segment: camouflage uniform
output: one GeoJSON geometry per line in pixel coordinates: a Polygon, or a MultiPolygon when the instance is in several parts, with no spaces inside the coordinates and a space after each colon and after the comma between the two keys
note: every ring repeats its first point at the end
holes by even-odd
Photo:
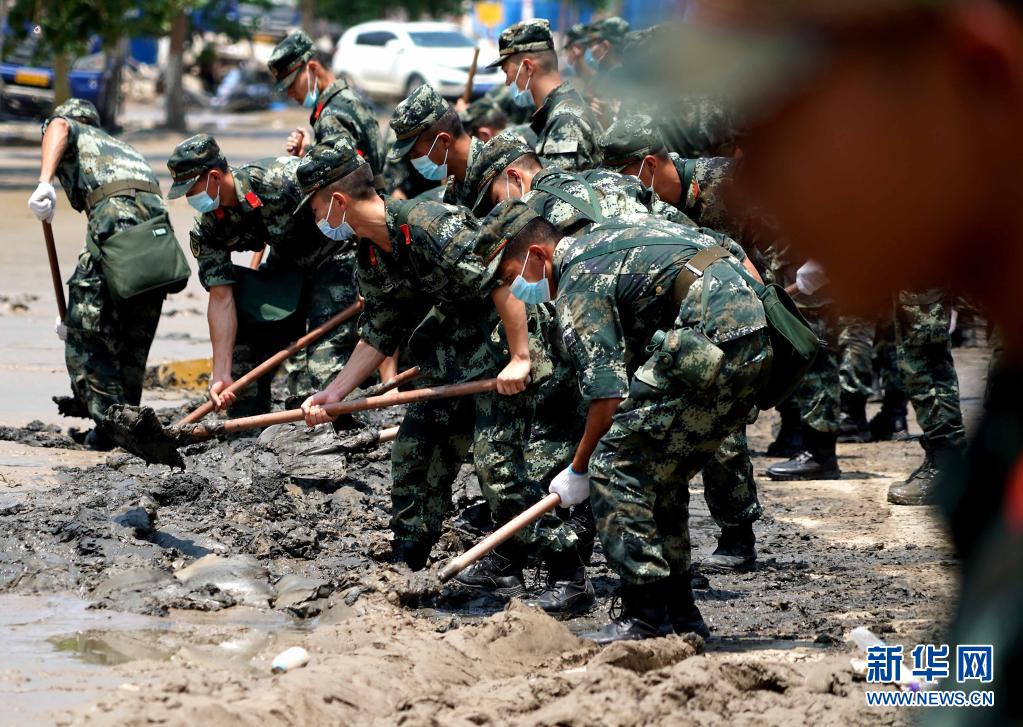
{"type": "MultiPolygon", "coordinates": [[[[531,118],[530,127],[537,136],[535,149],[547,166],[556,166],[569,171],[579,171],[600,166],[596,140],[600,127],[585,101],[569,81],[565,81],[550,92],[531,118]]],[[[555,50],[548,20],[534,19],[518,23],[504,30],[499,37],[499,58],[488,66],[497,67],[518,54],[555,50]]]]}
{"type": "MultiPolygon", "coordinates": [[[[109,296],[100,265],[87,250],[82,250],[75,270],[68,282],[68,307],[66,319],[65,360],[75,398],[85,405],[90,417],[98,424],[103,422],[107,409],[114,404],[140,404],[146,360],[156,331],[165,295],[161,293],[143,294],[125,302],[116,302],[109,296]]],[[[115,234],[165,213],[165,205],[159,193],[127,190],[90,204],[89,195],[110,183],[130,181],[144,182],[158,189],[157,177],[142,155],[126,143],[112,137],[98,127],[98,113],[86,100],[72,99],[58,107],[43,125],[43,134],[54,118],[63,118],[68,126],[67,145],[55,172],[73,209],[88,214],[87,240],[103,248],[103,242],[115,234]]]]}
{"type": "Polygon", "coordinates": [[[686,228],[658,221],[654,224],[598,227],[578,241],[563,240],[554,251],[558,321],[579,378],[584,399],[623,398],[610,430],[602,439],[590,461],[591,499],[606,558],[625,584],[638,585],[686,574],[689,566],[688,481],[710,460],[728,434],[744,421],[769,370],[772,356],[762,304],[737,271],[738,260],[728,258],[710,265],[702,277],[697,278],[678,307],[670,298],[675,276],[696,253],[717,244],[717,240],[686,228]],[[632,250],[604,252],[589,259],[583,257],[605,244],[652,237],[664,239],[671,245],[645,244],[632,250]],[[724,355],[718,372],[711,363],[715,350],[724,355]],[[653,337],[658,328],[668,331],[662,342],[653,337]],[[681,356],[680,347],[694,346],[681,356]]]}
{"type": "MultiPolygon", "coordinates": [[[[390,200],[386,208],[388,229],[394,249],[387,255],[367,240],[360,241],[358,260],[360,287],[367,306],[360,322],[360,337],[379,352],[407,346],[414,362],[422,367],[419,382],[425,386],[496,376],[508,352],[492,337],[499,321],[494,307],[480,296],[486,268],[472,252],[480,224],[463,210],[436,202],[390,200]]],[[[524,451],[531,406],[528,395],[508,397],[493,394],[410,404],[392,449],[392,529],[396,540],[431,545],[439,538],[451,501],[451,485],[471,446],[479,482],[495,519],[502,523],[538,501],[545,493],[527,474],[524,451]]],[[[575,547],[576,534],[551,515],[519,535],[518,544],[542,551],[575,547]]]]}
{"type": "Polygon", "coordinates": [[[965,432],[960,405],[959,386],[952,355],[949,328],[951,311],[946,293],[941,288],[918,292],[900,291],[895,304],[895,327],[899,366],[904,389],[913,405],[917,420],[922,429],[921,444],[927,452],[962,449],[965,443],[965,432]]]}
{"type": "MultiPolygon", "coordinates": [[[[231,168],[238,204],[234,207],[222,206],[197,217],[190,235],[191,249],[198,262],[200,283],[207,289],[221,285],[239,286],[241,274],[230,258],[234,251],[259,251],[269,242],[272,250],[259,271],[272,279],[275,274],[300,274],[302,291],[297,311],[282,322],[253,321],[240,316],[232,364],[232,377],[237,379],[297,337],[323,323],[358,299],[352,243],[328,240],[318,229],[308,209],[295,214],[303,193],[295,172],[302,161],[294,156],[258,160],[231,168]]],[[[287,361],[288,389],[293,396],[307,394],[323,388],[340,371],[357,341],[355,325],[349,320],[287,361]]],[[[177,194],[183,194],[208,167],[223,158],[213,138],[202,133],[179,144],[168,164],[176,183],[177,194]]],[[[255,386],[241,390],[230,412],[236,416],[270,410],[270,376],[264,376],[255,386]]]]}
{"type": "MultiPolygon", "coordinates": [[[[320,89],[318,98],[309,120],[313,133],[315,144],[339,134],[347,136],[367,161],[375,175],[383,175],[385,158],[378,121],[374,112],[349,87],[344,79],[337,79],[325,89],[320,89]]],[[[298,74],[304,71],[309,61],[314,58],[316,51],[312,41],[307,34],[301,31],[297,31],[284,38],[274,49],[267,64],[277,83],[277,90],[282,93],[293,83],[298,74]]]]}
{"type": "MultiPolygon", "coordinates": [[[[742,427],[724,440],[721,448],[703,472],[704,493],[711,515],[720,527],[746,525],[760,518],[763,511],[758,499],[744,423],[742,427]]],[[[725,211],[719,191],[725,176],[719,169],[731,170],[730,166],[704,164],[703,169],[715,172],[707,178],[709,199],[703,200],[704,189],[697,177],[700,166],[696,160],[684,160],[671,153],[670,158],[678,174],[681,192],[680,199],[661,202],[692,225],[696,224],[686,215],[691,213],[701,226],[731,232],[740,226],[732,223],[733,217],[725,211]]],[[[648,154],[655,154],[664,149],[664,142],[651,117],[643,114],[620,119],[610,126],[598,141],[606,166],[619,170],[642,161],[648,154]]],[[[732,249],[733,254],[740,260],[745,257],[745,253],[732,249]]],[[[752,413],[749,424],[756,420],[756,412],[752,413]]],[[[638,185],[642,184],[637,177],[629,175],[638,185]]],[[[720,160],[700,160],[700,162],[716,162],[720,160]]],[[[650,195],[657,197],[656,192],[650,191],[650,195]]]]}

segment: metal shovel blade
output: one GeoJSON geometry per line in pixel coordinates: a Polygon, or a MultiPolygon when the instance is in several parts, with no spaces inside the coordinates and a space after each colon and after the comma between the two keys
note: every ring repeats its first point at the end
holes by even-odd
{"type": "Polygon", "coordinates": [[[104,431],[116,444],[131,453],[145,460],[147,464],[160,464],[185,469],[185,462],[176,448],[188,443],[181,441],[165,428],[152,408],[126,405],[114,405],[108,410],[106,419],[103,424],[104,431]]]}

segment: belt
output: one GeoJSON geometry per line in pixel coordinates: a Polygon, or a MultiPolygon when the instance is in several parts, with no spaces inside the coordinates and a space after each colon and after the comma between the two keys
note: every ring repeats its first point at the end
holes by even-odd
{"type": "Polygon", "coordinates": [[[86,207],[90,210],[102,201],[108,198],[118,196],[127,196],[134,197],[137,192],[145,192],[160,195],[161,191],[158,184],[145,180],[123,180],[108,183],[101,186],[89,193],[86,199],[86,207]]]}

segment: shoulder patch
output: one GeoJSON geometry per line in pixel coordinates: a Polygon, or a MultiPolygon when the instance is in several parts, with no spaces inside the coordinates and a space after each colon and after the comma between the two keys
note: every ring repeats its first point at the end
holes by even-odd
{"type": "Polygon", "coordinates": [[[400,229],[404,236],[406,246],[411,245],[412,241],[409,225],[407,224],[402,224],[399,229],[400,229]]]}
{"type": "Polygon", "coordinates": [[[245,195],[245,199],[246,201],[252,209],[256,209],[262,206],[262,202],[260,198],[254,192],[250,190],[245,195]]]}
{"type": "Polygon", "coordinates": [[[541,154],[571,154],[577,152],[578,148],[578,140],[572,139],[565,139],[561,140],[548,140],[544,142],[540,151],[541,154]]]}

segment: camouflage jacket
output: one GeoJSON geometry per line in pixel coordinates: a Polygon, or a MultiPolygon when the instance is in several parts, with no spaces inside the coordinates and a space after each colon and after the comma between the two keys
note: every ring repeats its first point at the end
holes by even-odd
{"type": "Polygon", "coordinates": [[[558,293],[555,303],[561,337],[578,375],[584,399],[625,398],[632,373],[647,358],[643,351],[657,330],[672,326],[697,329],[718,345],[767,327],[762,302],[735,269],[741,263],[730,257],[711,265],[692,285],[678,309],[672,301],[672,285],[677,274],[695,254],[719,241],[691,228],[660,222],[617,229],[613,225],[595,230],[577,241],[565,237],[555,249],[553,264],[558,293]],[[599,246],[618,241],[633,241],[645,238],[664,239],[670,244],[649,244],[616,252],[610,251],[583,259],[599,246]]]}
{"type": "MultiPolygon", "coordinates": [[[[467,188],[466,181],[460,182],[453,176],[449,176],[442,197],[444,204],[464,206],[471,205],[474,200],[467,199],[468,195],[473,192],[467,188]]],[[[480,153],[485,145],[480,139],[473,137],[470,142],[470,146],[466,166],[465,180],[470,180],[482,176],[479,171],[474,169],[478,161],[480,153]]]]}
{"type": "Polygon", "coordinates": [[[390,199],[386,205],[386,217],[392,252],[387,254],[367,239],[360,240],[358,252],[358,274],[360,291],[367,302],[360,321],[360,338],[379,351],[389,354],[406,343],[412,332],[434,306],[445,316],[445,332],[451,336],[471,334],[480,339],[496,325],[497,315],[494,306],[481,298],[496,282],[485,285],[485,268],[473,251],[480,223],[464,209],[437,202],[417,200],[405,201],[390,199]]]}
{"type": "Polygon", "coordinates": [[[314,110],[310,116],[310,120],[316,144],[334,135],[345,134],[352,138],[353,144],[363,155],[375,175],[383,174],[385,163],[385,153],[377,119],[372,110],[351,90],[343,79],[338,79],[323,91],[314,110]]]}
{"type": "Polygon", "coordinates": [[[575,88],[567,80],[553,90],[533,115],[530,126],[537,135],[536,152],[543,160],[545,166],[555,166],[570,171],[582,171],[600,166],[600,157],[597,143],[600,127],[586,103],[575,88]]]}
{"type": "Polygon", "coordinates": [[[690,98],[650,112],[653,117],[662,120],[659,126],[668,149],[690,159],[709,157],[729,157],[733,155],[738,145],[740,133],[736,119],[717,99],[705,98],[690,98]]]}
{"type": "Polygon", "coordinates": [[[588,187],[595,192],[602,216],[607,219],[617,219],[635,215],[655,215],[669,221],[688,226],[694,226],[692,221],[677,208],[664,202],[654,193],[644,188],[636,177],[617,173],[606,169],[595,169],[579,173],[573,173],[554,167],[541,171],[533,177],[530,191],[523,198],[534,210],[567,235],[578,236],[584,234],[592,224],[592,203],[588,187]],[[567,194],[575,200],[572,204],[552,193],[551,188],[567,194]]]}
{"type": "Polygon", "coordinates": [[[302,196],[295,172],[302,160],[293,156],[257,160],[232,169],[238,206],[230,208],[223,206],[197,217],[190,234],[191,249],[198,262],[199,278],[204,288],[237,283],[231,255],[234,251],[261,250],[267,242],[272,246],[274,259],[286,266],[305,272],[312,272],[328,259],[350,247],[349,243],[329,240],[317,228],[308,204],[296,216],[295,211],[302,196]]]}
{"type": "Polygon", "coordinates": [[[100,129],[62,116],[67,123],[69,131],[66,148],[57,167],[57,176],[72,207],[79,212],[89,212],[89,234],[96,240],[101,240],[118,231],[147,220],[166,211],[163,200],[159,194],[142,192],[133,197],[109,197],[88,210],[87,199],[89,194],[103,185],[120,181],[137,180],[159,185],[155,173],[142,155],[131,146],[100,129]]]}

